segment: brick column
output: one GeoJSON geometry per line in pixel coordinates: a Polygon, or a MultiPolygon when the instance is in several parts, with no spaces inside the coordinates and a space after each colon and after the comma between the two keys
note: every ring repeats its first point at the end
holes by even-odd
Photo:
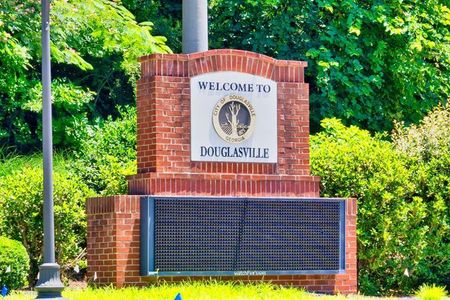
{"type": "Polygon", "coordinates": [[[238,50],[212,50],[203,53],[162,55],[158,54],[141,57],[142,74],[137,86],[138,138],[138,173],[206,173],[299,175],[310,176],[309,155],[309,86],[304,81],[304,70],[307,62],[278,60],[256,53],[238,50]],[[263,77],[276,81],[278,86],[278,144],[279,160],[277,164],[242,163],[190,162],[190,77],[216,71],[236,71],[263,77]]]}
{"type": "Polygon", "coordinates": [[[138,133],[137,143],[138,159],[138,174],[129,177],[129,194],[176,195],[277,196],[318,197],[320,179],[310,175],[309,156],[309,86],[304,81],[305,62],[277,60],[263,55],[239,50],[212,50],[207,52],[192,54],[152,55],[141,58],[142,72],[137,91],[138,133]],[[278,163],[258,163],[190,162],[190,77],[215,71],[237,71],[267,78],[277,82],[278,114],[278,163]]]}
{"type": "Polygon", "coordinates": [[[88,219],[87,234],[87,246],[88,276],[92,283],[103,285],[113,284],[118,287],[128,284],[140,283],[141,279],[139,275],[140,257],[140,212],[139,210],[140,196],[123,195],[87,199],[87,213],[88,219]]]}

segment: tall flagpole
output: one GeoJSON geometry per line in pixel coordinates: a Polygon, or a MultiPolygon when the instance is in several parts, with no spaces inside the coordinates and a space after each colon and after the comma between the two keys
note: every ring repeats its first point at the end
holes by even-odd
{"type": "Polygon", "coordinates": [[[186,54],[190,53],[208,51],[208,7],[207,0],[182,0],[182,51],[186,54]]]}
{"type": "Polygon", "coordinates": [[[44,203],[43,207],[44,227],[44,260],[39,269],[39,279],[35,289],[38,291],[37,299],[63,299],[61,293],[64,287],[60,279],[60,267],[55,260],[54,221],[53,198],[53,180],[52,175],[53,163],[52,154],[53,156],[52,145],[52,118],[51,95],[51,73],[50,50],[50,21],[49,17],[50,9],[50,5],[49,0],[41,0],[42,14],[42,71],[43,103],[42,116],[43,130],[43,158],[44,180],[44,203]]]}

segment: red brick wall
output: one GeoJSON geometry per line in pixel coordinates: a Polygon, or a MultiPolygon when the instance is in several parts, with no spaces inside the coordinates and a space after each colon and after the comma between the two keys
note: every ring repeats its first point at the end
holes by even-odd
{"type": "MultiPolygon", "coordinates": [[[[140,202],[140,196],[123,195],[88,199],[87,205],[88,221],[88,277],[93,280],[95,271],[98,278],[92,283],[101,284],[113,284],[119,287],[126,285],[134,285],[143,286],[148,284],[148,282],[163,281],[173,282],[186,280],[186,277],[139,277],[140,214],[139,210],[140,202]]],[[[356,243],[356,199],[347,199],[346,204],[346,273],[339,275],[286,275],[218,277],[219,280],[237,280],[245,282],[258,281],[268,281],[278,284],[301,287],[314,291],[345,294],[357,292],[356,243]]],[[[211,277],[191,277],[190,280],[205,280],[211,277]]]]}
{"type": "MultiPolygon", "coordinates": [[[[158,279],[139,276],[139,199],[139,195],[227,196],[260,197],[319,197],[319,177],[311,176],[309,164],[309,96],[308,85],[304,81],[305,62],[284,61],[249,52],[237,50],[213,50],[194,54],[152,55],[141,58],[142,75],[137,87],[138,136],[137,141],[138,174],[128,178],[128,195],[88,199],[87,203],[88,225],[88,276],[92,279],[96,273],[97,284],[132,285],[144,285],[145,281],[158,279]],[[278,163],[261,163],[190,162],[190,77],[213,71],[239,71],[268,78],[277,82],[278,92],[278,163]]],[[[242,276],[221,278],[225,280],[240,280],[244,281],[265,280],[288,285],[302,286],[314,291],[349,293],[357,290],[356,265],[356,200],[348,200],[346,226],[346,273],[341,275],[324,275],[242,276]]],[[[186,278],[170,277],[158,280],[177,281],[186,278]]]]}
{"type": "Polygon", "coordinates": [[[304,72],[305,62],[287,61],[277,60],[250,52],[235,50],[213,50],[202,53],[192,54],[152,55],[141,58],[142,75],[137,87],[138,133],[138,173],[154,172],[163,173],[181,173],[185,172],[204,173],[229,173],[295,175],[309,175],[309,87],[304,81],[304,72]],[[277,164],[190,162],[190,77],[214,71],[238,71],[260,76],[276,81],[278,86],[278,152],[279,159],[277,164]]]}
{"type": "Polygon", "coordinates": [[[190,54],[152,55],[141,58],[142,72],[137,88],[138,133],[137,144],[138,175],[129,177],[129,194],[187,195],[276,196],[319,197],[320,178],[310,176],[309,157],[309,88],[304,79],[305,62],[276,60],[269,57],[245,51],[235,50],[213,50],[202,53],[190,54]],[[276,81],[278,86],[278,163],[255,163],[190,162],[190,76],[217,71],[238,71],[260,76],[276,81]]]}

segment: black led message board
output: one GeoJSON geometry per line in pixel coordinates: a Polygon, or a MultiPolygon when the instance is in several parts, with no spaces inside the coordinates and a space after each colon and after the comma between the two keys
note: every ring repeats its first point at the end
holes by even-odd
{"type": "Polygon", "coordinates": [[[245,198],[171,197],[147,196],[141,199],[141,275],[175,276],[254,275],[285,274],[339,274],[345,271],[345,199],[309,198],[245,198]]]}

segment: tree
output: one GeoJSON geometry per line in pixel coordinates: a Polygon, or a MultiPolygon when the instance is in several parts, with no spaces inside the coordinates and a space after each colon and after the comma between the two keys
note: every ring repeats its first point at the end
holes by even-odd
{"type": "Polygon", "coordinates": [[[180,53],[182,48],[182,28],[181,24],[182,14],[182,1],[178,0],[122,0],[123,5],[135,15],[137,22],[143,22],[151,20],[154,20],[154,33],[157,35],[161,35],[166,37],[168,46],[176,53],[180,53]]]}
{"type": "MultiPolygon", "coordinates": [[[[150,35],[151,23],[137,23],[131,13],[115,1],[104,0],[67,1],[52,0],[51,31],[52,73],[53,77],[54,142],[56,146],[67,146],[76,145],[80,133],[89,120],[111,114],[116,115],[120,114],[114,109],[118,105],[134,103],[134,86],[139,73],[138,56],[156,52],[170,52],[163,37],[150,35]]],[[[21,1],[17,0],[5,0],[0,2],[0,70],[3,75],[0,79],[0,143],[13,146],[22,151],[29,151],[40,144],[41,85],[40,80],[40,1],[34,0],[21,1]]]]}
{"type": "Polygon", "coordinates": [[[239,125],[241,125],[238,118],[239,113],[240,109],[240,104],[235,104],[235,102],[231,102],[231,103],[228,107],[229,112],[226,112],[225,115],[228,123],[227,126],[231,129],[231,133],[230,134],[232,138],[237,138],[239,137],[238,133],[239,125]],[[231,120],[230,117],[230,113],[231,115],[231,120]]]}
{"type": "Polygon", "coordinates": [[[321,118],[333,116],[338,117],[349,123],[373,130],[390,130],[395,119],[408,123],[418,122],[429,110],[440,102],[445,102],[450,96],[450,46],[449,39],[450,9],[444,0],[397,0],[388,2],[352,0],[337,1],[333,0],[304,1],[282,0],[212,0],[210,4],[210,47],[215,48],[235,48],[253,51],[282,59],[308,60],[307,76],[311,87],[311,115],[313,128],[317,129],[321,118]]]}

